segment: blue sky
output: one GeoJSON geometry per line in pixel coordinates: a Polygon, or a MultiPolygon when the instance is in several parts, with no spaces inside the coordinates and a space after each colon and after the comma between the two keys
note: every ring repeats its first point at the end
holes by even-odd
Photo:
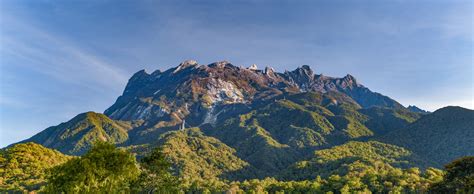
{"type": "Polygon", "coordinates": [[[304,64],[310,65],[316,73],[334,76],[343,76],[350,73],[371,90],[390,96],[405,105],[414,104],[430,111],[452,104],[474,109],[473,66],[473,1],[406,1],[402,0],[364,1],[176,1],[94,1],[90,0],[56,1],[29,0],[21,1],[6,0],[0,2],[0,147],[29,137],[49,126],[65,122],[80,112],[91,111],[102,112],[115,101],[122,91],[129,77],[140,69],[152,70],[170,68],[187,59],[194,59],[203,64],[226,59],[237,65],[249,65],[255,63],[262,67],[269,65],[280,71],[293,69],[304,64]]]}

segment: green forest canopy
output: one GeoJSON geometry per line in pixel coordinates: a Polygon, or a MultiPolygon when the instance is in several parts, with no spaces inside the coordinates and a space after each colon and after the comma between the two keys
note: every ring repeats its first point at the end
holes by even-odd
{"type": "MultiPolygon", "coordinates": [[[[337,171],[325,178],[318,176],[313,179],[297,181],[285,181],[274,178],[257,179],[241,181],[230,181],[223,179],[195,180],[190,184],[183,184],[182,179],[176,175],[161,148],[155,149],[138,163],[133,154],[110,143],[98,142],[83,157],[70,157],[33,143],[18,144],[6,149],[2,150],[0,171],[2,175],[1,187],[2,191],[30,191],[34,190],[54,192],[102,192],[128,191],[132,192],[147,191],[167,191],[174,192],[178,191],[215,192],[233,191],[238,192],[311,192],[318,193],[333,192],[337,193],[356,192],[373,192],[377,193],[396,192],[406,193],[411,192],[444,191],[472,191],[474,170],[473,165],[474,157],[461,158],[446,166],[446,172],[432,167],[422,171],[417,168],[400,169],[392,166],[384,159],[372,154],[376,160],[353,160],[342,173],[337,171]]],[[[329,149],[315,154],[323,160],[334,160],[329,149]]],[[[385,146],[375,142],[361,143],[352,141],[348,147],[360,146],[385,146]]],[[[340,152],[345,146],[334,148],[340,152]]],[[[405,153],[402,149],[399,153],[405,153]]]]}

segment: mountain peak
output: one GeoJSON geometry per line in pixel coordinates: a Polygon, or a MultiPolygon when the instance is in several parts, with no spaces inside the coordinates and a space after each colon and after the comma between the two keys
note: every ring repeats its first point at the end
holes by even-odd
{"type": "Polygon", "coordinates": [[[181,66],[185,66],[196,65],[199,63],[195,60],[186,60],[179,65],[181,66]]]}
{"type": "Polygon", "coordinates": [[[462,112],[468,113],[469,112],[472,116],[474,111],[473,110],[458,106],[448,106],[438,109],[432,113],[442,114],[443,113],[448,113],[453,111],[462,112]]]}
{"type": "Polygon", "coordinates": [[[358,86],[359,84],[357,82],[356,78],[349,74],[347,74],[347,75],[343,77],[343,80],[347,86],[351,87],[354,86],[358,86]]]}
{"type": "Polygon", "coordinates": [[[302,67],[301,68],[308,71],[312,71],[310,66],[306,65],[302,65],[302,67]]]}
{"type": "Polygon", "coordinates": [[[44,146],[56,149],[64,153],[76,155],[81,155],[90,148],[95,141],[109,141],[117,144],[125,142],[128,138],[128,134],[127,131],[131,126],[120,123],[111,119],[104,114],[92,112],[86,112],[77,115],[68,121],[55,126],[50,127],[28,139],[22,142],[34,142],[42,144],[44,146]]]}
{"type": "Polygon", "coordinates": [[[312,77],[313,75],[313,71],[310,66],[306,65],[302,65],[301,67],[297,68],[297,71],[301,72],[302,73],[303,73],[309,77],[312,77]]]}
{"type": "Polygon", "coordinates": [[[232,65],[231,63],[225,60],[221,61],[220,61],[212,63],[208,65],[209,67],[224,68],[225,66],[232,65]]]}
{"type": "Polygon", "coordinates": [[[109,119],[104,114],[98,113],[91,111],[90,111],[83,113],[79,114],[72,119],[74,119],[75,118],[80,120],[85,119],[109,119]]]}
{"type": "Polygon", "coordinates": [[[307,91],[310,89],[310,85],[312,85],[312,83],[315,77],[311,68],[307,65],[302,65],[304,66],[299,67],[291,72],[285,71],[285,74],[288,78],[291,83],[298,85],[299,86],[301,91],[307,91]]]}
{"type": "Polygon", "coordinates": [[[173,72],[174,73],[176,73],[180,71],[189,67],[197,66],[198,65],[197,61],[193,60],[185,60],[185,61],[179,64],[173,72]]]}
{"type": "Polygon", "coordinates": [[[410,105],[406,108],[409,110],[413,112],[424,114],[427,114],[431,112],[422,109],[414,105],[410,105]]]}
{"type": "Polygon", "coordinates": [[[350,80],[356,81],[355,77],[350,74],[346,74],[348,75],[344,76],[345,79],[350,80]]]}
{"type": "Polygon", "coordinates": [[[249,67],[247,68],[250,70],[258,70],[258,66],[255,64],[253,64],[249,67]]]}
{"type": "Polygon", "coordinates": [[[130,79],[135,79],[133,78],[139,79],[141,77],[150,75],[145,71],[147,70],[143,69],[141,70],[137,71],[139,72],[134,73],[130,79]]]}
{"type": "Polygon", "coordinates": [[[271,75],[275,73],[275,71],[272,67],[268,66],[266,66],[265,69],[264,73],[267,75],[271,75]]]}

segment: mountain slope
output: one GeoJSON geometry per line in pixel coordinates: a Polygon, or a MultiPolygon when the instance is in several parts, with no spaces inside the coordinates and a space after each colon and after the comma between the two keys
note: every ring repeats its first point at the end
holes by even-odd
{"type": "Polygon", "coordinates": [[[0,150],[0,191],[4,190],[13,191],[33,190],[37,190],[44,184],[45,174],[46,170],[52,167],[63,163],[72,158],[57,151],[46,148],[38,144],[32,143],[16,144],[10,147],[0,150]]]}
{"type": "Polygon", "coordinates": [[[245,168],[250,167],[248,163],[235,156],[235,149],[231,148],[215,138],[206,136],[197,128],[190,128],[188,129],[166,133],[159,139],[160,143],[163,147],[163,152],[172,162],[175,166],[178,172],[177,174],[185,180],[191,182],[191,180],[208,180],[220,178],[231,178],[235,177],[234,173],[245,168]]]}
{"type": "Polygon", "coordinates": [[[474,155],[474,111],[459,107],[448,107],[442,108],[428,115],[424,116],[415,122],[404,128],[390,132],[379,140],[388,143],[398,145],[404,147],[429,160],[436,162],[440,166],[460,157],[474,155]]]}
{"type": "Polygon", "coordinates": [[[318,176],[327,177],[331,175],[337,174],[342,176],[362,166],[364,168],[385,169],[389,169],[393,167],[401,167],[405,168],[412,167],[419,165],[427,165],[410,151],[401,147],[396,146],[375,141],[361,142],[351,141],[341,145],[332,147],[332,148],[315,151],[314,155],[308,160],[300,161],[296,163],[290,168],[282,173],[281,177],[288,179],[300,179],[302,180],[313,179],[318,176]]]}
{"type": "Polygon", "coordinates": [[[67,154],[80,155],[87,151],[95,141],[108,141],[117,144],[123,143],[128,139],[128,135],[127,131],[132,127],[129,123],[123,122],[119,122],[112,120],[103,114],[91,112],[83,113],[76,116],[72,119],[64,123],[62,123],[56,126],[50,127],[28,139],[21,142],[34,142],[42,145],[46,147],[56,149],[67,154]]]}
{"type": "MultiPolygon", "coordinates": [[[[335,94],[328,93],[324,94],[311,92],[291,95],[279,100],[269,101],[267,105],[251,109],[249,112],[228,118],[224,116],[214,125],[202,125],[205,134],[216,138],[237,150],[237,155],[262,172],[258,177],[272,176],[296,162],[312,154],[314,150],[322,149],[341,144],[351,140],[369,138],[378,134],[364,124],[372,121],[372,117],[362,114],[367,109],[361,109],[354,101],[345,99],[335,94]],[[333,102],[337,100],[337,105],[333,102]]],[[[389,120],[394,115],[386,113],[373,118],[381,120],[389,120]]],[[[390,129],[394,128],[390,122],[380,122],[379,126],[390,129]]],[[[405,127],[410,121],[403,120],[404,121],[396,124],[405,127]]],[[[404,115],[403,111],[399,115],[404,115]]]]}
{"type": "Polygon", "coordinates": [[[420,113],[410,111],[406,109],[394,109],[383,107],[373,107],[366,109],[359,109],[359,112],[363,114],[368,116],[369,118],[364,124],[374,132],[378,135],[382,135],[392,131],[406,127],[409,124],[415,121],[420,118],[420,113]]]}

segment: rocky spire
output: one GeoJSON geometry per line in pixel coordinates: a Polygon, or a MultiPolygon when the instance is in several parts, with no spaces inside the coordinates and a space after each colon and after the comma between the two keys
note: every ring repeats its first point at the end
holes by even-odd
{"type": "Polygon", "coordinates": [[[290,72],[285,72],[286,76],[288,76],[290,80],[292,80],[301,86],[305,85],[306,87],[314,80],[314,76],[313,72],[309,66],[307,65],[303,65],[302,67],[298,67],[298,68],[290,72]]]}
{"type": "Polygon", "coordinates": [[[180,66],[184,66],[184,67],[196,65],[198,64],[197,61],[193,60],[186,60],[179,65],[180,66]]]}
{"type": "Polygon", "coordinates": [[[198,65],[197,61],[193,60],[187,60],[183,62],[179,65],[178,66],[173,72],[174,73],[176,73],[180,71],[189,67],[196,66],[198,65]]]}
{"type": "Polygon", "coordinates": [[[300,73],[300,74],[304,74],[309,77],[313,77],[313,72],[311,68],[309,68],[311,67],[307,65],[303,65],[303,66],[297,69],[300,73]]]}
{"type": "Polygon", "coordinates": [[[349,74],[348,74],[342,78],[346,85],[353,86],[358,86],[358,84],[356,78],[349,74]]]}
{"type": "Polygon", "coordinates": [[[210,67],[219,68],[223,68],[228,65],[231,65],[231,63],[225,60],[223,61],[215,62],[208,65],[210,67]]]}
{"type": "Polygon", "coordinates": [[[132,93],[140,89],[140,87],[144,85],[150,81],[150,74],[148,74],[144,69],[135,73],[129,80],[126,86],[123,94],[130,93],[132,93]]]}
{"type": "Polygon", "coordinates": [[[250,70],[258,70],[258,68],[256,64],[253,64],[249,67],[247,68],[250,70]]]}
{"type": "Polygon", "coordinates": [[[266,75],[273,75],[275,71],[272,67],[266,66],[264,72],[266,75]]]}

